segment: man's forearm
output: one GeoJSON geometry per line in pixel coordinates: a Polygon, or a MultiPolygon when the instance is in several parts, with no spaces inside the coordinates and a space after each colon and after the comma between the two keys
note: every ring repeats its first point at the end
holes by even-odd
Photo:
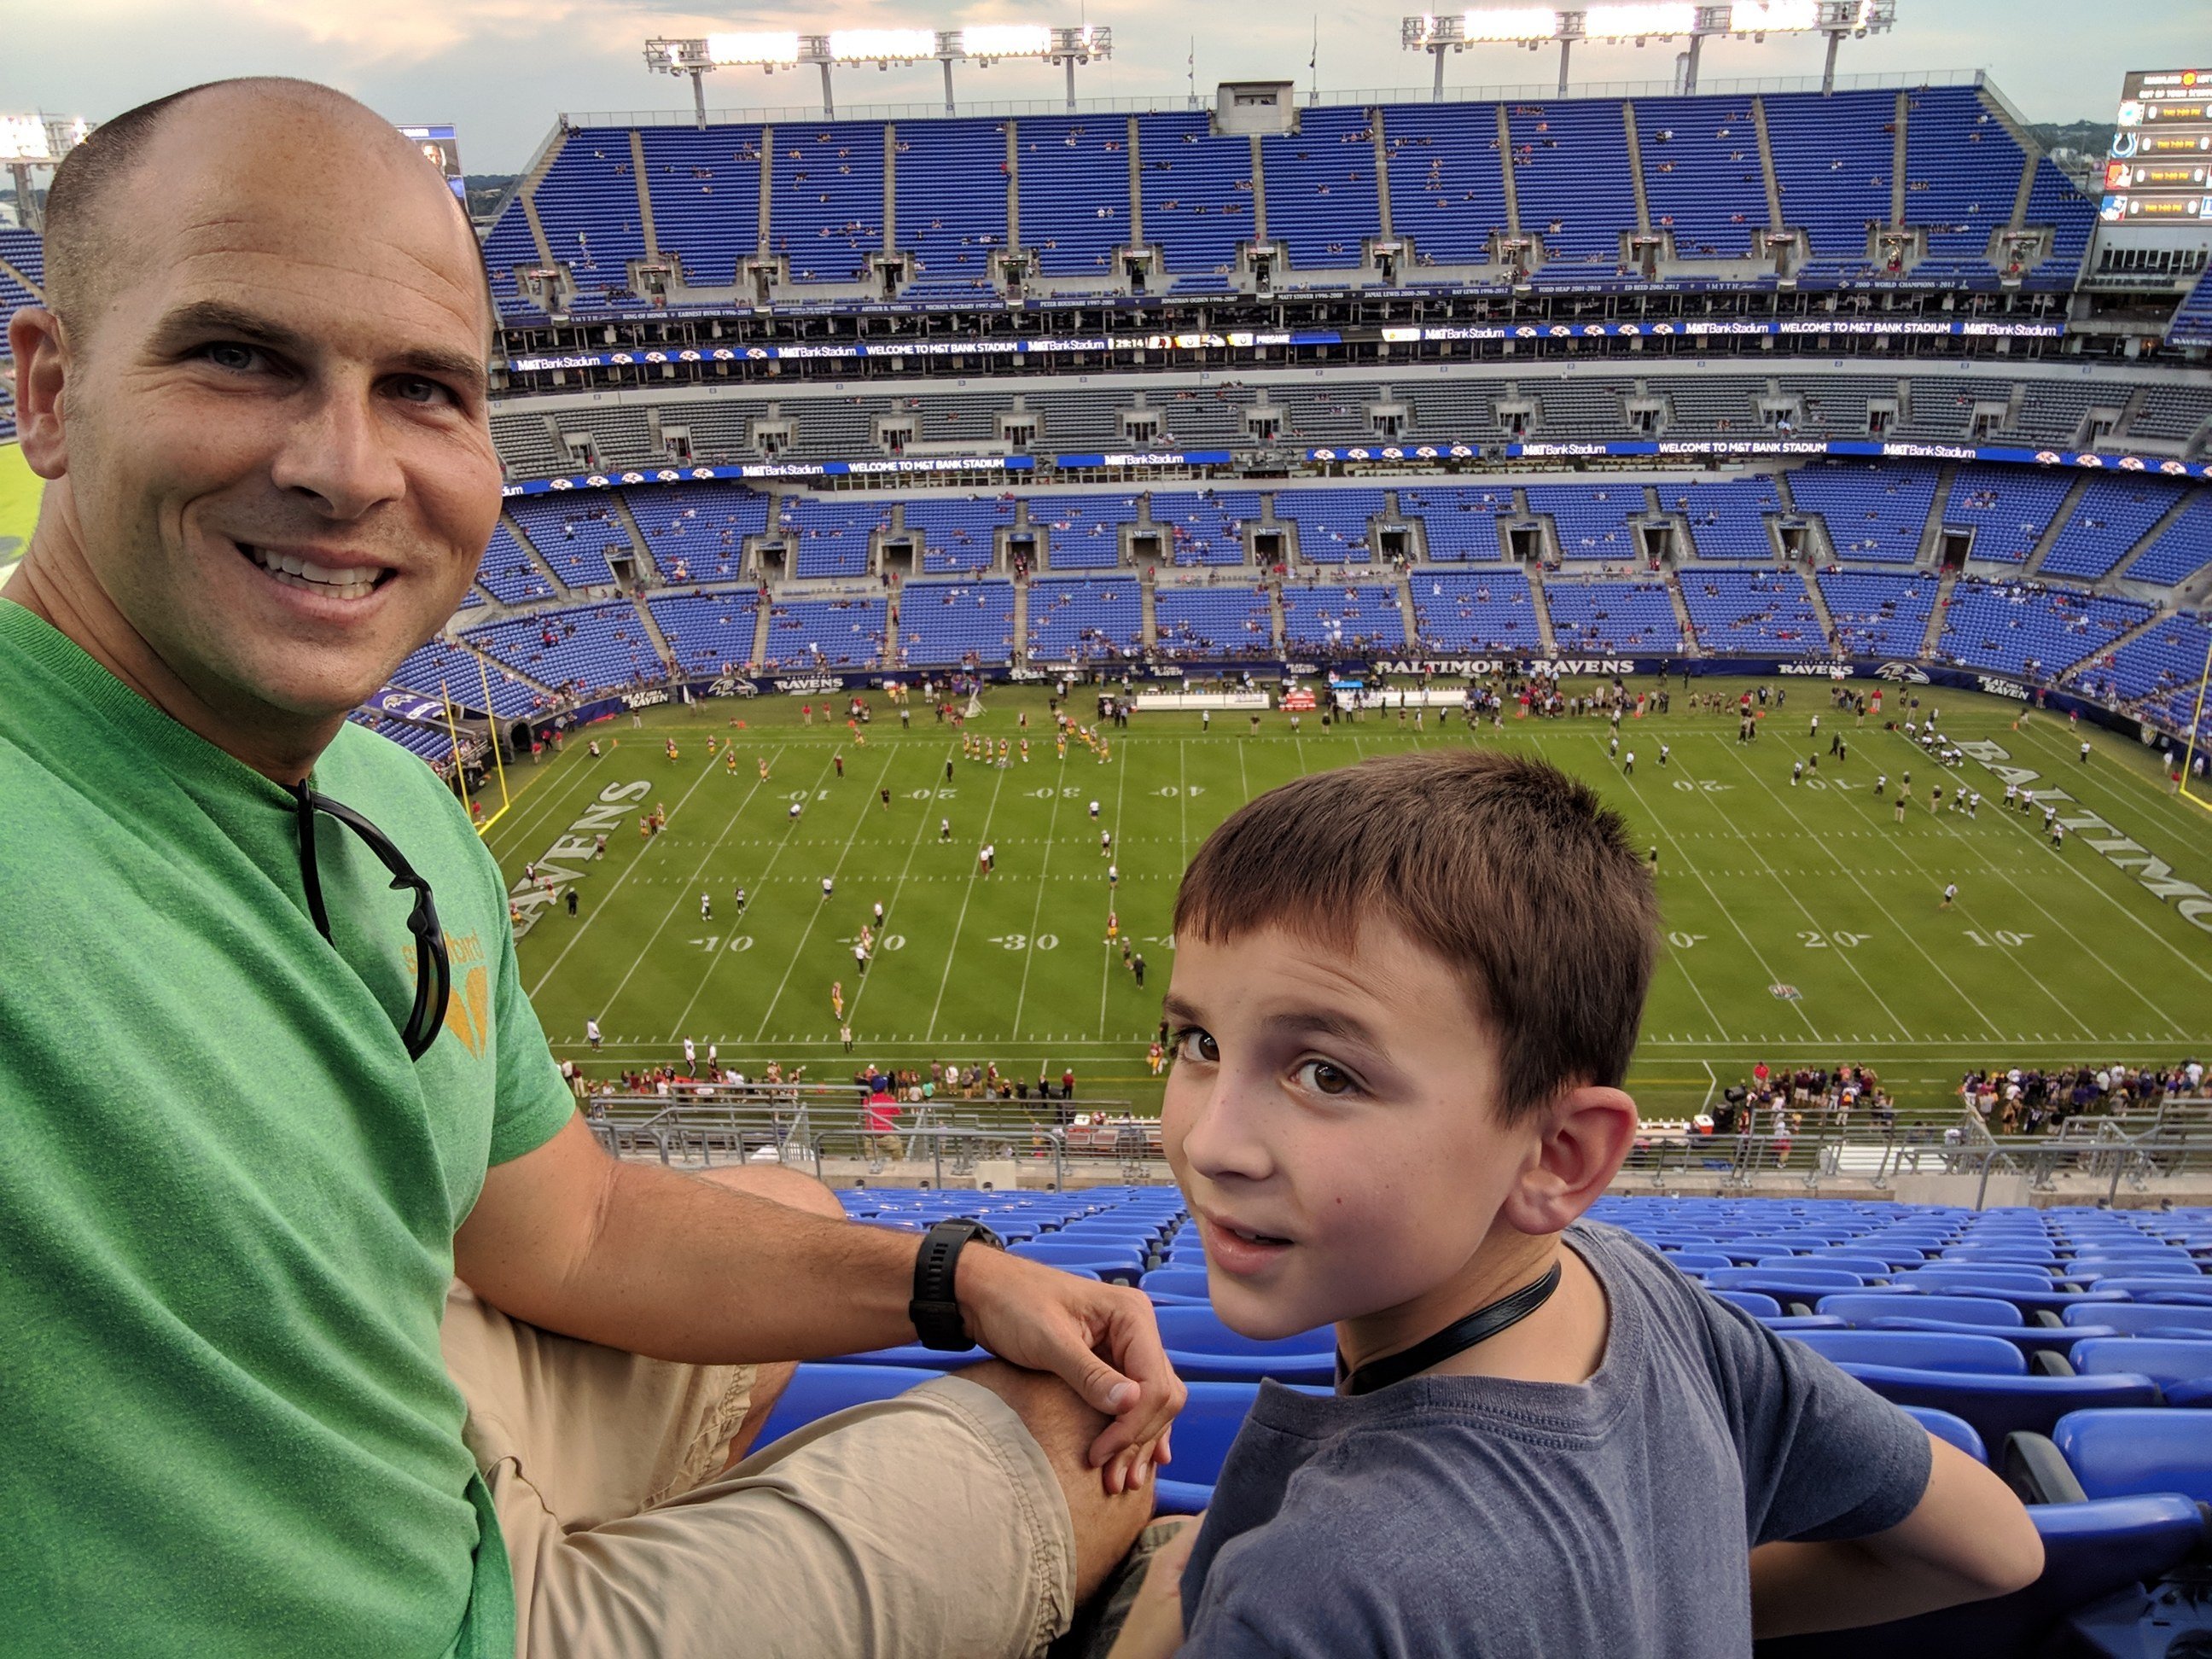
{"type": "Polygon", "coordinates": [[[1753,1630],[1756,1639],[1850,1628],[1904,1618],[1990,1595],[1993,1590],[1930,1562],[1883,1560],[1857,1540],[1820,1542],[1773,1542],[1753,1549],[1750,1559],[1753,1630]]]}
{"type": "Polygon", "coordinates": [[[823,1358],[895,1345],[915,1338],[907,1312],[919,1242],[912,1233],[836,1221],[659,1168],[608,1161],[608,1176],[590,1228],[556,1284],[542,1285],[542,1273],[504,1274],[496,1261],[465,1261],[462,1274],[506,1312],[565,1334],[655,1358],[697,1364],[735,1364],[823,1358]]]}

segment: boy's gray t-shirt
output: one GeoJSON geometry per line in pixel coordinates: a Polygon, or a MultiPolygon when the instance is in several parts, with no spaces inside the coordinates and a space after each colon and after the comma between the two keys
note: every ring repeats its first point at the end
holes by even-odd
{"type": "Polygon", "coordinates": [[[1920,1501],[1932,1466],[1928,1437],[1916,1421],[1822,1358],[1704,1291],[1625,1232],[1579,1223],[1565,1236],[1606,1291],[1611,1324],[1602,1366],[1580,1386],[1461,1376],[1416,1378],[1360,1398],[1320,1396],[1266,1383],[1232,1448],[1183,1580],[1187,1655],[1346,1659],[1369,1655],[1553,1658],[1563,1654],[1698,1659],[1751,1653],[1748,1550],[1770,1540],[1858,1538],[1899,1523],[1920,1501]]]}

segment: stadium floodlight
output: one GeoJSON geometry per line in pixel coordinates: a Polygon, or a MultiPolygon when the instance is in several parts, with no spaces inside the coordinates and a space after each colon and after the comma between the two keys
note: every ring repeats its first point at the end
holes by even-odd
{"type": "Polygon", "coordinates": [[[1518,44],[1531,49],[1555,40],[1559,49],[1559,93],[1566,94],[1571,48],[1577,41],[1644,42],[1686,35],[1690,44],[1682,69],[1682,91],[1695,92],[1702,41],[1714,36],[1763,41],[1766,34],[1822,33],[1828,40],[1823,90],[1832,90],[1836,55],[1840,40],[1887,30],[1894,25],[1897,0],[1733,0],[1733,3],[1698,3],[1693,0],[1648,0],[1643,3],[1553,9],[1525,6],[1490,8],[1454,15],[1419,15],[1401,18],[1401,47],[1429,52],[1436,62],[1432,96],[1440,100],[1443,94],[1443,55],[1475,44],[1518,44]]]}
{"type": "Polygon", "coordinates": [[[45,118],[38,114],[0,114],[0,162],[30,164],[46,163],[53,159],[45,118]]]}
{"type": "Polygon", "coordinates": [[[1698,21],[1698,7],[1689,3],[1648,3],[1600,6],[1587,9],[1582,15],[1582,31],[1585,39],[1604,40],[1666,39],[1692,32],[1698,21]]]}
{"type": "Polygon", "coordinates": [[[650,71],[689,76],[692,83],[697,125],[702,129],[708,125],[702,83],[704,75],[726,65],[759,65],[769,73],[778,67],[793,66],[799,62],[799,37],[794,33],[719,33],[702,38],[648,40],[645,46],[645,62],[650,71]]]}
{"type": "Polygon", "coordinates": [[[1468,41],[1504,42],[1550,40],[1557,35],[1560,14],[1548,8],[1511,8],[1468,13],[1459,21],[1461,37],[1468,41]]]}
{"type": "Polygon", "coordinates": [[[31,177],[34,168],[52,168],[93,131],[92,125],[82,117],[52,117],[40,113],[0,114],[0,165],[7,167],[12,178],[18,218],[27,229],[41,229],[42,211],[32,195],[31,177]]]}
{"type": "Polygon", "coordinates": [[[1006,58],[1030,58],[1065,65],[1069,109],[1073,109],[1075,67],[1112,57],[1112,32],[1103,26],[981,25],[945,31],[871,28],[833,30],[823,33],[720,33],[702,38],[649,40],[644,55],[648,70],[691,78],[698,125],[707,125],[702,76],[724,66],[757,65],[765,71],[812,64],[821,71],[823,115],[836,116],[831,67],[874,62],[879,69],[935,61],[943,64],[946,113],[953,112],[952,64],[963,59],[985,65],[1006,58]]]}
{"type": "Polygon", "coordinates": [[[800,37],[795,33],[723,33],[705,37],[708,56],[714,65],[795,66],[800,59],[800,37]]]}
{"type": "Polygon", "coordinates": [[[896,63],[915,63],[936,57],[939,36],[930,30],[858,29],[835,31],[826,36],[828,56],[836,63],[876,62],[880,69],[896,63]]]}
{"type": "Polygon", "coordinates": [[[1817,27],[1819,7],[1814,0],[1740,0],[1729,8],[1728,29],[1731,34],[1759,34],[1766,33],[1809,33],[1817,27]]]}
{"type": "Polygon", "coordinates": [[[1053,52],[1054,31],[1048,26],[1016,25],[981,25],[967,27],[953,33],[951,37],[959,55],[981,61],[1014,58],[1048,58],[1053,52]]]}

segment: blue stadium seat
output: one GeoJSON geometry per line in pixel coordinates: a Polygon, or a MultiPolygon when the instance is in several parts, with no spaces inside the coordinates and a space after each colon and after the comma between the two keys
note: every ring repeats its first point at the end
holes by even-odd
{"type": "Polygon", "coordinates": [[[2029,1512],[2045,1546],[2045,1565],[2036,1583],[2010,1595],[1874,1626],[1761,1642],[1756,1649],[1760,1659],[1863,1659],[1871,1653],[1887,1659],[2013,1659],[2045,1650],[2042,1644],[2069,1617],[2124,1589],[2156,1579],[2183,1564],[2203,1547],[2205,1526],[2196,1504],[2177,1493],[2031,1506],[2029,1512]]]}
{"type": "Polygon", "coordinates": [[[2026,1376],[2027,1364],[2018,1347],[1999,1338],[1969,1334],[1863,1329],[1802,1333],[1796,1339],[1837,1364],[1866,1364],[2004,1376],[2026,1376]]]}
{"type": "Polygon", "coordinates": [[[2168,1304],[2136,1302],[2100,1306],[2081,1305],[2068,1309],[2060,1317],[2078,1338],[2081,1327],[2093,1326],[2136,1334],[2164,1334],[2185,1333],[2212,1340],[2212,1307],[2195,1307],[2168,1304]]]}
{"type": "Polygon", "coordinates": [[[1832,1292],[1863,1288],[1865,1281],[1860,1275],[1838,1269],[1747,1267],[1715,1270],[1706,1275],[1706,1283],[1715,1289],[1742,1289],[1760,1291],[1784,1303],[1808,1303],[1832,1292]]]}
{"type": "Polygon", "coordinates": [[[1145,1271],[1145,1253],[1134,1245],[1117,1245],[1111,1243],[1056,1244],[1046,1239],[1012,1245],[1008,1254],[1066,1269],[1086,1268],[1111,1281],[1135,1285],[1145,1271]]]}
{"type": "Polygon", "coordinates": [[[1854,1324],[1870,1324],[1875,1321],[1904,1317],[1960,1324],[2018,1327],[2025,1322],[2020,1310],[2010,1303],[1991,1297],[1949,1295],[1902,1295],[1894,1293],[1843,1294],[1823,1296],[1814,1310],[1843,1317],[1854,1324]]]}
{"type": "Polygon", "coordinates": [[[2090,1282],[2099,1290],[2124,1292],[2132,1301],[2182,1306],[2212,1307],[2212,1279],[2205,1279],[2201,1285],[2196,1280],[2175,1275],[2138,1275],[2131,1273],[2112,1277],[2100,1277],[2090,1282]]]}
{"type": "Polygon", "coordinates": [[[1802,1265],[1836,1269],[1858,1273],[1871,1284],[1893,1277],[1897,1268],[1891,1262],[1881,1256],[1842,1250],[1821,1249],[1787,1259],[1802,1265]]]}
{"type": "Polygon", "coordinates": [[[2212,1412],[2139,1409],[2079,1409],[2059,1419],[2050,1436],[2089,1498],[2114,1498],[2158,1492],[2178,1492],[2198,1503],[2212,1503],[2212,1412]]]}
{"type": "MultiPolygon", "coordinates": [[[[1257,1382],[1247,1381],[1198,1381],[1188,1383],[1188,1399],[1176,1421],[1170,1441],[1174,1459],[1156,1485],[1155,1504],[1158,1514],[1197,1514],[1209,1504],[1224,1460],[1258,1393],[1257,1382]]],[[[1328,1389],[1310,1388],[1303,1391],[1325,1395],[1328,1389]]]]}
{"type": "Polygon", "coordinates": [[[2212,1403],[2212,1332],[2203,1338],[2158,1338],[2138,1336],[2083,1339],[2069,1352],[2076,1372],[2085,1375],[2125,1371],[2146,1374],[2159,1384],[2166,1403],[2171,1407],[2201,1407],[2212,1403]]]}
{"type": "Polygon", "coordinates": [[[1900,1408],[1931,1433],[1984,1464],[1988,1462],[1986,1449],[1978,1435],[1971,1425],[1953,1413],[1924,1407],[1907,1406],[1900,1408]]]}
{"type": "Polygon", "coordinates": [[[1149,1293],[1157,1291],[1182,1297],[1206,1297],[1208,1294],[1207,1275],[1205,1268],[1170,1265],[1157,1268],[1146,1274],[1139,1286],[1149,1293]]]}
{"type": "Polygon", "coordinates": [[[1683,1250],[1667,1253],[1667,1259],[1680,1271],[1687,1274],[1697,1274],[1717,1269],[1725,1269],[1735,1265],[1731,1257],[1724,1254],[1708,1250],[1683,1250]]]}
{"type": "Polygon", "coordinates": [[[2141,1373],[2116,1373],[2087,1376],[2001,1376],[1850,1363],[1842,1367],[1895,1404],[1927,1406],[1954,1413],[1972,1425],[1987,1444],[2001,1444],[2010,1433],[2024,1431],[2045,1433],[2067,1413],[2087,1409],[2155,1406],[2160,1399],[2156,1383],[2141,1373]]]}
{"type": "Polygon", "coordinates": [[[827,1362],[800,1364],[753,1443],[757,1450],[820,1419],[856,1405],[890,1398],[943,1376],[941,1370],[908,1365],[872,1364],[827,1362]]]}
{"type": "Polygon", "coordinates": [[[1718,1299],[1730,1304],[1746,1311],[1769,1322],[1783,1316],[1781,1304],[1773,1297],[1763,1292],[1735,1290],[1717,1290],[1710,1292],[1718,1299]]]}
{"type": "Polygon", "coordinates": [[[1992,1257],[1968,1258],[1955,1251],[1946,1251],[1941,1261],[1927,1263],[1911,1271],[1915,1280],[1933,1283],[1947,1279],[1973,1279],[2010,1284],[2024,1289],[2049,1289],[2053,1280],[2050,1267],[2027,1264],[2018,1254],[2010,1254],[2003,1261],[1992,1257]]]}
{"type": "Polygon", "coordinates": [[[1224,1326],[1209,1306],[1165,1305],[1154,1309],[1161,1335],[1177,1374],[1187,1380],[1255,1382],[1265,1376],[1288,1382],[1333,1383],[1334,1376],[1334,1338],[1327,1328],[1279,1339],[1264,1340],[1244,1337],[1224,1326]]]}

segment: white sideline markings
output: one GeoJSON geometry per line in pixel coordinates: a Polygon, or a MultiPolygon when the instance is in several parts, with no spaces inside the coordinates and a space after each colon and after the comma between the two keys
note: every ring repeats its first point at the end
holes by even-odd
{"type": "MultiPolygon", "coordinates": [[[[818,903],[810,911],[805,926],[787,959],[784,972],[763,1011],[762,1030],[777,1006],[813,927],[822,913],[822,906],[818,903]]],[[[894,755],[887,746],[884,765],[876,780],[862,799],[846,841],[830,873],[833,878],[840,873],[861,823],[865,822],[867,805],[876,798],[876,791],[881,789],[883,778],[888,775],[894,755]]],[[[815,789],[819,790],[821,775],[817,774],[815,789]]],[[[757,1033],[755,1042],[761,1041],[757,1033]]],[[[694,992],[694,1003],[698,994],[694,992]]]]}

